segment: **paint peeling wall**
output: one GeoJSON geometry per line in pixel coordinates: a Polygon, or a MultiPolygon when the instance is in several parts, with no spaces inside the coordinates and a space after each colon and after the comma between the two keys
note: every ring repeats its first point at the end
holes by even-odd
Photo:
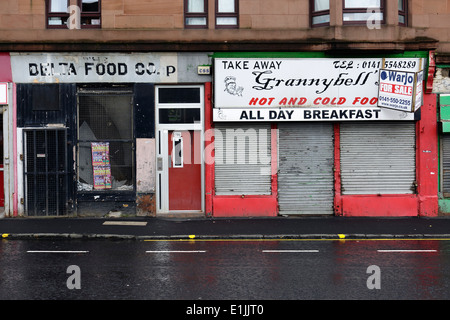
{"type": "Polygon", "coordinates": [[[450,68],[437,68],[433,83],[433,93],[450,93],[450,68]]]}
{"type": "Polygon", "coordinates": [[[136,215],[148,215],[155,216],[155,199],[154,195],[156,187],[155,180],[156,175],[155,158],[155,139],[136,139],[136,189],[137,193],[136,202],[137,206],[136,215]]]}

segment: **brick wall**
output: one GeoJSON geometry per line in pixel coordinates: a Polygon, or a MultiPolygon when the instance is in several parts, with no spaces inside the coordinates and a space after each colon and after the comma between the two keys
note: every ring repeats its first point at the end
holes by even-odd
{"type": "Polygon", "coordinates": [[[239,30],[214,29],[215,0],[208,0],[209,14],[209,24],[208,29],[193,30],[184,28],[184,0],[102,0],[102,28],[97,30],[46,30],[45,0],[10,0],[3,1],[0,13],[0,50],[11,50],[13,43],[68,42],[72,43],[83,42],[141,42],[145,41],[184,42],[217,42],[226,44],[232,42],[258,42],[313,43],[297,49],[323,50],[328,49],[320,43],[352,42],[348,48],[398,50],[431,49],[425,46],[414,47],[414,43],[424,43],[424,39],[435,39],[440,42],[436,52],[450,55],[450,0],[409,0],[409,15],[410,27],[399,27],[397,21],[397,1],[387,0],[386,23],[380,30],[371,30],[365,26],[343,26],[342,17],[342,0],[331,0],[330,9],[330,27],[309,28],[309,0],[239,0],[240,26],[239,30]],[[368,41],[375,43],[367,46],[368,41]],[[402,43],[408,43],[406,48],[402,43]]]}

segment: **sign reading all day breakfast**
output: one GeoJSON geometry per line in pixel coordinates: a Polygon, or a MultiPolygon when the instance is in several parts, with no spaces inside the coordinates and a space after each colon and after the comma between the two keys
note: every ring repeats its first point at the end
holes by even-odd
{"type": "Polygon", "coordinates": [[[418,58],[387,59],[377,58],[341,58],[337,59],[329,58],[269,58],[215,58],[214,63],[214,121],[302,121],[323,120],[334,121],[357,120],[414,120],[414,114],[378,108],[378,94],[380,70],[389,64],[394,70],[405,72],[418,72],[422,68],[423,60],[418,58]],[[392,60],[396,62],[393,68],[392,60]]]}

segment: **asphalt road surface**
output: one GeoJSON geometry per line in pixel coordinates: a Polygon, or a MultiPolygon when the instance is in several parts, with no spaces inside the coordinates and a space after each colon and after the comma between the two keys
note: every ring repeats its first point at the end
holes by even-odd
{"type": "Polygon", "coordinates": [[[422,299],[450,299],[450,240],[291,240],[285,240],[143,241],[77,240],[0,240],[0,299],[42,299],[47,300],[104,299],[197,300],[293,300],[340,299],[344,300],[363,299],[422,299]]]}

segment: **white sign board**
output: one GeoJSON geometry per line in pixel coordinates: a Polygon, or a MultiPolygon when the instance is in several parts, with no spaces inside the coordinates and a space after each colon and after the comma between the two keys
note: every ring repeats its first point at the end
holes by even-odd
{"type": "Polygon", "coordinates": [[[329,107],[325,108],[261,108],[257,109],[253,108],[235,108],[213,109],[213,118],[215,122],[238,122],[242,121],[251,122],[263,122],[268,121],[272,122],[291,121],[367,121],[390,120],[415,120],[414,113],[399,112],[393,110],[374,107],[369,108],[365,107],[340,107],[338,108],[329,107]]]}
{"type": "Polygon", "coordinates": [[[407,72],[388,70],[381,70],[380,73],[378,106],[381,107],[410,112],[416,111],[422,105],[422,90],[423,72],[416,73],[412,72],[407,72]]]}
{"type": "Polygon", "coordinates": [[[130,54],[110,53],[11,53],[11,62],[13,77],[13,81],[17,83],[75,83],[98,82],[124,82],[128,83],[141,82],[160,82],[164,83],[169,82],[178,82],[178,58],[177,53],[136,53],[130,54]]]}
{"type": "MultiPolygon", "coordinates": [[[[222,115],[227,114],[227,119],[236,119],[234,113],[224,109],[248,109],[261,110],[265,114],[264,109],[305,108],[333,108],[338,109],[345,108],[354,110],[358,114],[358,108],[367,108],[371,110],[381,110],[378,106],[378,85],[380,69],[388,65],[399,71],[417,72],[423,66],[423,59],[415,58],[394,59],[368,58],[249,58],[215,58],[214,63],[214,108],[221,109],[222,115]]],[[[219,117],[219,113],[215,113],[214,121],[231,121],[219,117]]],[[[301,111],[294,111],[298,119],[311,120],[300,115],[301,111]]],[[[395,118],[410,118],[412,117],[387,113],[395,118]]],[[[385,111],[378,111],[380,121],[385,111]]],[[[237,121],[251,120],[238,116],[237,121]]],[[[263,121],[275,121],[265,116],[263,121]]]]}
{"type": "Polygon", "coordinates": [[[7,83],[0,83],[0,105],[7,105],[8,103],[8,87],[7,83]]]}

